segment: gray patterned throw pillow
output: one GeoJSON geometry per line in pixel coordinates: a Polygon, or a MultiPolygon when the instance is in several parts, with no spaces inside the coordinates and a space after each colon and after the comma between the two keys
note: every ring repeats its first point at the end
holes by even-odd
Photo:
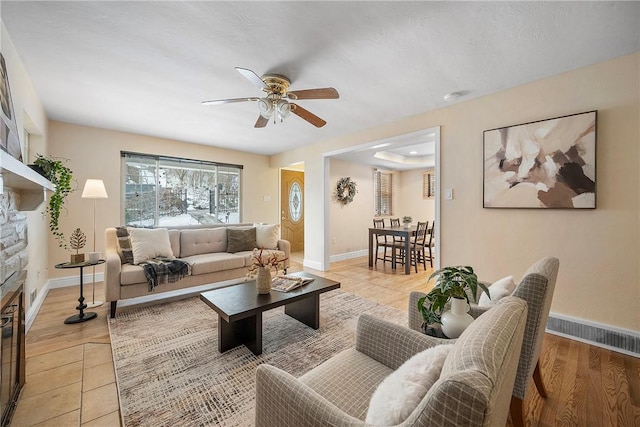
{"type": "Polygon", "coordinates": [[[122,263],[126,263],[133,264],[134,260],[131,242],[129,234],[127,227],[116,227],[116,231],[118,252],[122,263]]]}

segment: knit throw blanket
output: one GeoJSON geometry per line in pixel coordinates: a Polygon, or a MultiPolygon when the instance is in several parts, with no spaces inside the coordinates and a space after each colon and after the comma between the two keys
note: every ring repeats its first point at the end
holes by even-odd
{"type": "Polygon", "coordinates": [[[139,264],[143,267],[148,284],[149,292],[153,291],[158,285],[166,283],[175,283],[186,276],[190,275],[190,265],[183,261],[177,259],[159,258],[154,258],[139,264]]]}

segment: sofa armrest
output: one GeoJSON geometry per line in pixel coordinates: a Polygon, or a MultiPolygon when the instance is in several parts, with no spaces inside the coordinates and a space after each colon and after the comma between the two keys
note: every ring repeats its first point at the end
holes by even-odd
{"type": "Polygon", "coordinates": [[[278,239],[278,249],[284,252],[285,254],[286,259],[284,268],[286,269],[290,267],[290,258],[291,256],[290,243],[288,240],[284,240],[280,239],[279,241],[278,239]]]}
{"type": "Polygon", "coordinates": [[[255,427],[313,427],[322,425],[333,426],[364,426],[363,422],[347,414],[318,394],[308,386],[289,374],[275,367],[263,363],[256,369],[256,382],[255,427]]]}
{"type": "Polygon", "coordinates": [[[418,310],[417,304],[418,300],[427,294],[422,292],[414,291],[410,293],[408,307],[408,327],[416,331],[422,332],[422,325],[423,321],[422,316],[418,310]]]}
{"type": "Polygon", "coordinates": [[[104,278],[105,300],[108,301],[117,301],[120,297],[120,286],[121,260],[117,250],[117,243],[116,228],[105,228],[104,246],[105,265],[104,270],[104,278]]]}
{"type": "Polygon", "coordinates": [[[356,350],[394,370],[401,366],[408,359],[419,352],[440,344],[451,344],[451,340],[435,338],[400,325],[381,320],[363,313],[358,320],[356,335],[356,350]]]}

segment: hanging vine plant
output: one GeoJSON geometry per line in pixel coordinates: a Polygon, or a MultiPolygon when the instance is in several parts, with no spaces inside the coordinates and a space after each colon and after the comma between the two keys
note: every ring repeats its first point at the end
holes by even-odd
{"type": "Polygon", "coordinates": [[[357,184],[349,177],[343,177],[338,181],[336,189],[336,196],[338,201],[344,205],[352,202],[357,192],[357,184]]]}
{"type": "Polygon", "coordinates": [[[38,154],[34,163],[42,169],[42,174],[55,185],[55,190],[49,199],[47,210],[50,218],[49,227],[60,248],[69,249],[63,233],[59,230],[59,220],[61,211],[68,195],[75,190],[72,187],[73,171],[64,165],[68,160],[66,159],[62,160],[38,154]]]}

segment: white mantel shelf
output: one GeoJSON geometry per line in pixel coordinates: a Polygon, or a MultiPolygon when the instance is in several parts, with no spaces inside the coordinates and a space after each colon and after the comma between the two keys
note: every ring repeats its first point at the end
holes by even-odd
{"type": "Polygon", "coordinates": [[[51,182],[27,166],[4,151],[0,150],[0,174],[2,177],[2,187],[6,188],[10,188],[20,194],[20,196],[17,208],[22,211],[34,211],[45,199],[45,190],[54,191],[55,187],[51,182]]]}

